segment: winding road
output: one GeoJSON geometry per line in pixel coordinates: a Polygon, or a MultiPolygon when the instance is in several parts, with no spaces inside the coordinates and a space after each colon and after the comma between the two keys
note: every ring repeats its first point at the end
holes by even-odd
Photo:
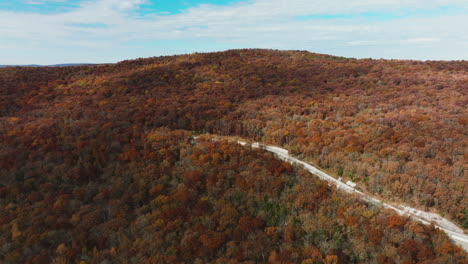
{"type": "Polygon", "coordinates": [[[437,214],[423,211],[404,205],[391,205],[379,199],[366,194],[347,184],[329,175],[313,166],[290,155],[289,154],[288,150],[276,146],[259,143],[254,143],[250,144],[242,140],[236,140],[238,144],[244,145],[249,145],[254,148],[260,148],[273,153],[282,160],[294,165],[301,165],[309,172],[317,176],[322,180],[327,181],[331,185],[335,185],[338,190],[357,195],[361,199],[368,202],[379,205],[389,209],[393,210],[400,215],[405,216],[409,216],[415,220],[425,224],[432,224],[437,228],[443,231],[458,245],[468,252],[468,235],[464,234],[463,230],[453,223],[437,214]]]}

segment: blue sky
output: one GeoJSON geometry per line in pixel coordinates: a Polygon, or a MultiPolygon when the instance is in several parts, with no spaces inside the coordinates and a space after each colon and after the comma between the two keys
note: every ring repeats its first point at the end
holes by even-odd
{"type": "MultiPolygon", "coordinates": [[[[0,8],[6,10],[12,10],[20,12],[36,12],[46,14],[58,13],[72,10],[74,8],[79,7],[79,4],[86,1],[76,0],[31,0],[2,0],[0,3],[0,8]]],[[[141,7],[138,13],[143,15],[148,14],[161,12],[165,14],[175,14],[180,13],[189,8],[196,7],[203,4],[224,6],[222,5],[227,5],[243,1],[229,0],[205,0],[201,1],[197,0],[175,0],[167,1],[154,0],[142,2],[141,7]]]]}
{"type": "Polygon", "coordinates": [[[468,60],[468,0],[259,0],[61,0],[0,0],[0,64],[50,64],[74,62],[114,62],[133,58],[199,52],[218,51],[236,48],[265,48],[302,50],[356,58],[370,58],[437,60],[468,60]]]}

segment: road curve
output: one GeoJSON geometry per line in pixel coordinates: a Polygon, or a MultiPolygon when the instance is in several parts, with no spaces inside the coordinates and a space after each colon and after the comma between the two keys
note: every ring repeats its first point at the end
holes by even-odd
{"type": "MultiPolygon", "coordinates": [[[[386,208],[393,210],[399,214],[405,216],[409,216],[415,220],[425,224],[434,224],[435,227],[443,231],[458,245],[468,252],[468,235],[464,234],[463,230],[453,223],[437,214],[425,212],[405,205],[400,205],[394,206],[384,202],[381,200],[364,193],[331,176],[309,164],[291,156],[287,150],[276,146],[257,143],[253,143],[249,145],[254,148],[260,148],[273,153],[282,160],[294,165],[302,165],[306,170],[322,179],[326,181],[331,185],[335,185],[338,190],[355,194],[363,200],[371,203],[380,205],[386,208]]],[[[249,144],[245,141],[241,141],[237,140],[238,143],[244,146],[249,144]]]]}

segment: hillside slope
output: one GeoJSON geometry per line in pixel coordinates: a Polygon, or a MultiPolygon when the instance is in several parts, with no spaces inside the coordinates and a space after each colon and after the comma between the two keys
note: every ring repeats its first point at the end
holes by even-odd
{"type": "MultiPolygon", "coordinates": [[[[243,252],[237,259],[229,249],[250,236],[233,239],[237,219],[232,221],[231,231],[217,230],[218,220],[195,220],[184,225],[175,224],[177,234],[168,234],[173,218],[185,222],[196,213],[189,211],[180,212],[173,208],[196,204],[197,199],[208,199],[212,207],[220,197],[207,193],[207,183],[224,191],[244,169],[255,176],[259,170],[269,169],[267,160],[254,156],[260,167],[251,171],[238,164],[243,169],[219,174],[219,178],[228,177],[228,185],[216,186],[218,179],[209,170],[229,171],[227,157],[219,154],[217,163],[194,165],[185,158],[195,147],[188,143],[190,131],[243,137],[284,147],[300,157],[338,176],[357,182],[364,190],[390,201],[402,201],[415,207],[436,211],[466,228],[468,224],[468,179],[464,173],[467,158],[467,122],[468,62],[440,62],[357,60],[298,51],[235,50],[227,52],[164,57],[126,61],[117,64],[52,68],[0,68],[0,216],[2,256],[12,264],[42,258],[46,263],[53,258],[84,259],[107,259],[126,256],[136,263],[143,259],[153,263],[157,254],[161,262],[176,261],[183,262],[192,257],[206,263],[223,257],[244,261],[274,261],[286,249],[306,246],[294,244],[297,239],[316,248],[324,262],[327,255],[355,262],[402,263],[409,260],[422,262],[432,259],[436,263],[462,262],[467,257],[442,234],[417,226],[417,232],[429,232],[421,238],[406,235],[405,230],[414,224],[371,208],[369,213],[337,212],[351,226],[366,226],[367,221],[375,222],[379,237],[398,237],[385,239],[381,247],[370,248],[353,242],[367,234],[361,230],[351,239],[338,238],[324,229],[294,233],[291,247],[276,243],[253,255],[243,252]],[[201,234],[213,234],[213,250],[190,252],[187,259],[180,254],[185,251],[168,241],[181,241],[181,235],[192,228],[200,228],[197,223],[203,226],[192,240],[204,244],[201,234]],[[190,198],[159,198],[165,201],[153,201],[160,195],[173,196],[186,172],[200,169],[202,173],[179,188],[198,188],[198,181],[208,181],[190,198]],[[160,242],[161,251],[134,244],[149,240],[143,234],[166,238],[160,242]],[[147,232],[133,230],[129,225],[152,226],[147,232]],[[321,244],[317,237],[327,237],[330,244],[321,244]],[[177,205],[163,206],[172,200],[177,200],[177,205]],[[174,209],[165,216],[161,208],[174,209]],[[144,215],[154,211],[149,221],[144,215]],[[93,227],[96,235],[85,231],[93,227]],[[81,219],[87,215],[91,218],[81,223],[81,219]],[[158,191],[149,192],[155,185],[158,191]]],[[[284,200],[284,206],[295,206],[280,222],[268,224],[269,214],[259,217],[250,204],[240,209],[233,205],[239,214],[261,219],[251,230],[277,228],[280,236],[287,225],[304,228],[305,223],[300,216],[306,205],[317,200],[316,193],[300,189],[295,197],[284,200]]],[[[329,221],[319,215],[332,218],[318,202],[310,221],[329,221]]],[[[282,258],[296,262],[307,257],[288,251],[282,258]]],[[[348,199],[339,195],[331,200],[348,208],[348,199]]],[[[241,160],[250,155],[238,150],[229,159],[241,160]]],[[[282,203],[282,192],[270,201],[276,207],[282,203]]],[[[343,230],[338,222],[330,222],[330,229],[343,230]]],[[[212,150],[209,155],[198,153],[203,161],[218,151],[212,150]]],[[[248,188],[256,188],[256,181],[247,183],[248,188]]],[[[282,182],[291,176],[283,175],[282,182]]],[[[298,184],[293,180],[290,189],[298,184]]]]}
{"type": "Polygon", "coordinates": [[[63,173],[59,179],[51,173],[1,188],[2,209],[0,241],[2,245],[0,259],[6,263],[74,263],[81,261],[88,263],[206,263],[409,263],[465,263],[467,255],[452,244],[444,233],[431,226],[425,226],[394,214],[377,206],[370,205],[338,192],[303,170],[294,168],[269,154],[259,150],[244,148],[234,143],[206,141],[195,143],[189,133],[181,130],[156,129],[132,140],[138,154],[118,156],[118,161],[107,164],[96,179],[83,179],[72,171],[63,173]]]}
{"type": "Polygon", "coordinates": [[[288,150],[271,145],[267,145],[262,143],[257,142],[249,144],[245,140],[239,139],[234,139],[234,141],[244,146],[247,145],[251,146],[255,148],[260,148],[264,150],[275,154],[276,157],[295,166],[300,166],[321,180],[327,182],[328,185],[336,187],[340,191],[352,195],[362,201],[368,202],[375,205],[390,209],[398,214],[402,216],[409,216],[413,220],[428,225],[433,225],[437,228],[445,232],[456,244],[460,246],[466,251],[468,251],[468,235],[465,235],[463,230],[453,223],[437,214],[425,212],[408,206],[403,204],[389,204],[376,198],[371,194],[367,194],[358,190],[361,188],[354,183],[349,181],[345,183],[339,177],[338,179],[320,170],[313,166],[290,155],[288,150]]]}

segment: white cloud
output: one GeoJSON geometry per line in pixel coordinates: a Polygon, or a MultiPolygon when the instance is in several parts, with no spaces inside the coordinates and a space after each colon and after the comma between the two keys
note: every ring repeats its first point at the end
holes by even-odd
{"type": "MultiPolygon", "coordinates": [[[[233,46],[291,49],[301,49],[347,56],[366,57],[385,57],[412,58],[468,58],[467,48],[463,49],[464,37],[468,35],[468,29],[460,26],[468,22],[468,15],[421,17],[409,17],[385,21],[375,21],[344,19],[326,19],[296,20],[296,16],[328,14],[348,14],[378,11],[385,11],[455,5],[463,6],[464,1],[456,0],[381,0],[377,1],[365,0],[346,1],[340,0],[316,1],[304,0],[258,0],[240,3],[229,6],[202,5],[174,15],[162,15],[158,13],[140,16],[134,14],[146,0],[98,0],[80,2],[78,7],[64,13],[50,14],[20,13],[0,10],[0,45],[12,48],[0,50],[0,57],[14,59],[11,54],[20,53],[25,50],[50,53],[50,63],[56,63],[70,60],[54,56],[54,50],[61,49],[84,54],[95,54],[96,50],[106,47],[108,51],[114,49],[130,56],[135,51],[129,51],[128,43],[136,43],[140,41],[190,40],[207,39],[229,44],[233,46]],[[425,50],[415,50],[406,45],[416,46],[425,44],[425,50]],[[390,46],[394,52],[388,53],[390,46]],[[421,52],[428,52],[426,56],[421,52]]],[[[123,57],[109,55],[106,60],[114,61],[123,57]]],[[[10,63],[0,59],[0,64],[10,63]]]]}
{"type": "Polygon", "coordinates": [[[354,40],[356,41],[351,41],[347,43],[354,46],[361,45],[375,45],[379,43],[377,41],[361,40],[354,40]]]}
{"type": "Polygon", "coordinates": [[[54,2],[64,2],[67,0],[25,0],[24,2],[28,4],[36,5],[40,4],[44,4],[54,2]]]}
{"type": "Polygon", "coordinates": [[[438,38],[411,38],[409,39],[404,40],[401,42],[408,43],[429,43],[442,41],[438,38]]]}

